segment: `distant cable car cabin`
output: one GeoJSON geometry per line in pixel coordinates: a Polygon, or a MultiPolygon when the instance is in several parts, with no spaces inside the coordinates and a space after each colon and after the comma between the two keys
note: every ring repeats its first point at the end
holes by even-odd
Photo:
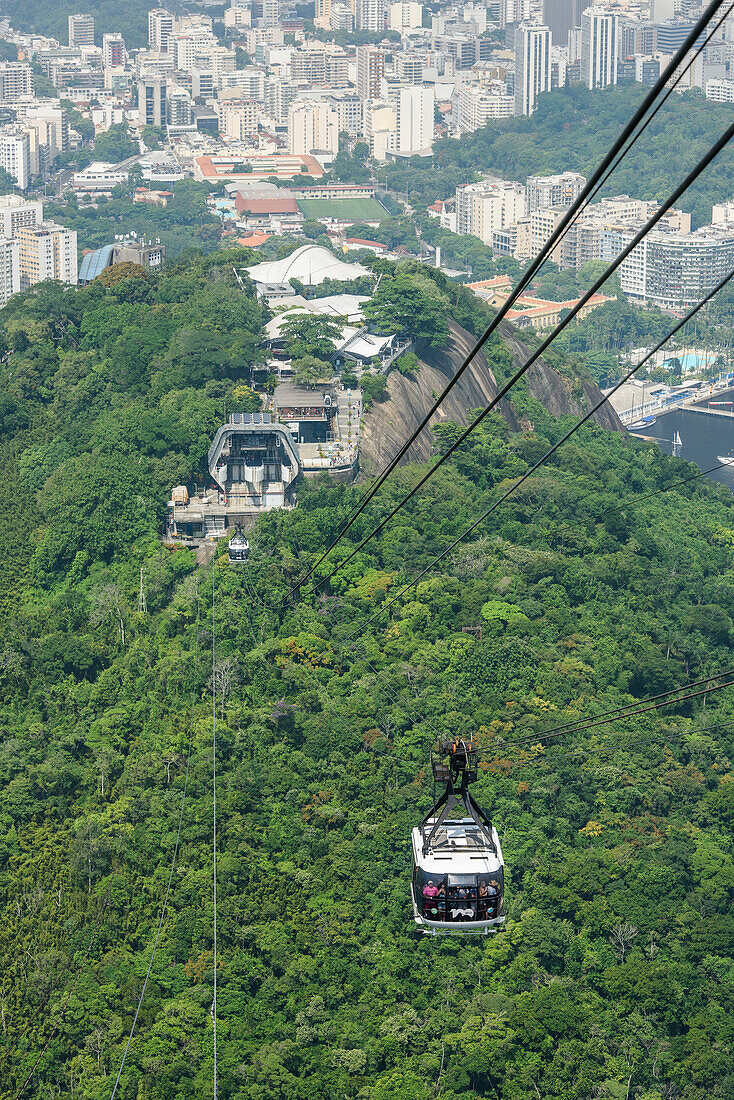
{"type": "Polygon", "coordinates": [[[239,566],[246,564],[249,557],[249,543],[241,528],[238,526],[228,544],[228,556],[229,564],[239,566]]]}
{"type": "Polygon", "coordinates": [[[445,783],[444,791],[419,826],[411,830],[414,868],[411,888],[414,918],[421,932],[436,935],[469,933],[490,934],[504,922],[504,865],[498,834],[485,813],[472,798],[468,788],[477,778],[477,755],[471,738],[439,742],[431,753],[431,764],[435,783],[445,783]],[[464,816],[449,817],[458,807],[464,810],[464,816]]]}

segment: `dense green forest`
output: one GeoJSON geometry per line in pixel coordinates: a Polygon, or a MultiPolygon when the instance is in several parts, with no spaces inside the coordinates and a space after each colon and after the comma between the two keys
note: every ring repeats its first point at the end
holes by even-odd
{"type": "MultiPolygon", "coordinates": [[[[638,85],[620,85],[600,91],[590,91],[579,84],[542,96],[533,117],[519,117],[491,122],[477,132],[435,142],[433,158],[425,162],[416,157],[406,164],[390,165],[379,169],[379,178],[397,191],[409,193],[412,202],[425,204],[452,196],[457,186],[477,179],[480,171],[523,181],[530,175],[574,171],[589,174],[596,166],[647,90],[638,85]]],[[[608,180],[601,195],[627,194],[646,199],[663,199],[730,123],[729,108],[707,101],[698,90],[672,96],[655,117],[643,136],[608,180]],[[674,166],[667,153],[676,149],[674,166]]],[[[678,205],[692,213],[695,226],[710,222],[711,204],[731,198],[733,153],[728,148],[691,188],[678,205]]]]}
{"type": "MultiPolygon", "coordinates": [[[[95,40],[97,45],[101,45],[102,34],[111,31],[122,33],[128,48],[138,48],[147,44],[147,12],[155,5],[145,0],[85,0],[83,11],[95,17],[95,40]]],[[[74,0],[54,0],[53,5],[46,0],[7,0],[4,10],[12,25],[16,28],[54,37],[63,44],[68,44],[68,15],[79,11],[79,4],[74,0]]]]}
{"type": "MultiPolygon", "coordinates": [[[[689,477],[692,467],[622,435],[587,427],[433,575],[421,581],[353,644],[345,640],[568,427],[519,390],[520,435],[493,415],[389,528],[321,590],[290,601],[286,593],[360,493],[324,480],[302,485],[297,510],[266,514],[252,535],[253,559],[246,573],[229,569],[223,549],[198,569],[191,551],[164,549],[156,535],[170,485],[201,473],[211,435],[226,408],[256,408],[248,368],[259,360],[263,309],[231,274],[239,253],[187,256],[154,278],[129,269],[107,273],[84,290],[43,285],[13,299],[3,312],[1,529],[2,695],[0,892],[3,926],[0,990],[0,1097],[12,1100],[41,1056],[25,1095],[43,1100],[109,1100],[149,963],[181,819],[181,842],[158,948],[117,1096],[124,1100],[198,1100],[212,1096],[212,632],[217,695],[219,902],[218,1036],[219,1096],[226,1100],[504,1100],[614,1098],[701,1100],[734,1095],[734,861],[734,696],[731,691],[521,750],[512,741],[729,667],[734,636],[734,498],[722,487],[700,480],[637,504],[626,502],[689,477]],[[410,830],[431,803],[426,756],[437,733],[474,732],[485,763],[477,793],[499,828],[508,869],[508,922],[495,938],[457,942],[416,937],[408,902],[410,830]]],[[[356,540],[421,471],[407,466],[350,533],[356,540]]],[[[478,325],[463,291],[435,277],[445,310],[478,325]]],[[[487,352],[498,374],[507,370],[508,353],[494,341],[487,352]]],[[[439,449],[459,430],[449,422],[437,430],[439,449]]]]}

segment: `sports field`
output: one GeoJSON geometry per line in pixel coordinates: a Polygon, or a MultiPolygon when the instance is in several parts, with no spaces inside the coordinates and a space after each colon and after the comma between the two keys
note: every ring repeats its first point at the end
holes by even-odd
{"type": "Polygon", "coordinates": [[[321,220],[331,218],[335,218],[341,221],[354,223],[383,220],[390,216],[378,201],[372,198],[351,198],[347,199],[297,199],[297,204],[306,219],[313,220],[321,220]]]}

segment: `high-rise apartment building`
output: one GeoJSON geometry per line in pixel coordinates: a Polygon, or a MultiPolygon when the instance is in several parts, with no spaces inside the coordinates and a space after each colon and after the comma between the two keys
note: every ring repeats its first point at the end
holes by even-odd
{"type": "Polygon", "coordinates": [[[323,101],[297,101],[290,108],[288,128],[289,152],[296,155],[307,155],[317,151],[325,151],[337,153],[339,149],[339,120],[338,113],[330,103],[323,101]]]}
{"type": "Polygon", "coordinates": [[[173,86],[168,89],[167,100],[167,123],[168,131],[178,131],[190,129],[193,124],[193,105],[191,95],[187,89],[179,86],[173,86]]]}
{"type": "Polygon", "coordinates": [[[104,69],[124,66],[126,57],[126,52],[124,39],[120,33],[105,33],[103,36],[102,48],[103,52],[103,65],[104,69]]]}
{"type": "Polygon", "coordinates": [[[26,190],[29,185],[31,173],[30,152],[30,137],[19,127],[10,125],[0,129],[0,166],[13,177],[21,190],[26,190]]]}
{"type": "Polygon", "coordinates": [[[70,47],[94,46],[94,19],[92,15],[88,14],[72,14],[68,16],[68,43],[70,47]]]}
{"type": "Polygon", "coordinates": [[[552,207],[561,207],[565,209],[571,206],[586,185],[586,178],[579,173],[567,172],[560,175],[527,177],[526,186],[526,197],[528,214],[537,209],[546,209],[552,207]]]}
{"type": "Polygon", "coordinates": [[[39,224],[19,227],[18,232],[20,277],[21,289],[25,289],[40,282],[50,279],[73,285],[78,283],[77,245],[77,233],[52,222],[43,222],[39,224]]]}
{"type": "Polygon", "coordinates": [[[173,31],[174,17],[172,13],[162,8],[157,8],[148,12],[148,37],[150,49],[156,52],[165,52],[168,48],[169,39],[173,31]]]}
{"type": "Polygon", "coordinates": [[[373,46],[358,46],[356,50],[357,66],[357,79],[356,83],[357,93],[363,101],[379,98],[380,83],[385,70],[385,57],[381,50],[373,46]]]}
{"type": "Polygon", "coordinates": [[[389,5],[388,14],[389,29],[401,32],[422,27],[423,18],[423,5],[415,0],[400,0],[389,5]]]}
{"type": "Polygon", "coordinates": [[[494,233],[516,222],[525,216],[526,210],[525,188],[520,183],[498,180],[489,180],[465,186],[456,190],[456,207],[457,233],[474,235],[488,245],[492,246],[494,233]]]}
{"type": "Polygon", "coordinates": [[[250,100],[231,98],[217,101],[216,106],[218,114],[220,134],[227,139],[241,142],[245,142],[257,135],[260,105],[250,100]]]}
{"type": "Polygon", "coordinates": [[[0,308],[5,306],[12,294],[16,293],[21,290],[19,262],[19,244],[17,240],[4,238],[0,238],[0,308]]]}
{"type": "Polygon", "coordinates": [[[139,118],[142,125],[152,125],[158,127],[165,127],[167,123],[167,80],[165,76],[150,76],[138,81],[138,108],[139,118]]]}
{"type": "Polygon", "coordinates": [[[515,58],[516,62],[515,83],[515,115],[531,115],[535,109],[539,95],[551,90],[551,64],[550,59],[551,35],[547,26],[530,23],[523,23],[518,26],[515,33],[515,58]]]}
{"type": "Polygon", "coordinates": [[[397,151],[404,154],[418,153],[432,148],[434,137],[435,92],[433,87],[411,86],[401,88],[396,96],[397,118],[397,151]]]}
{"type": "MultiPolygon", "coordinates": [[[[690,309],[734,267],[734,227],[727,225],[708,225],[700,228],[691,233],[672,233],[655,229],[650,232],[620,265],[619,272],[622,291],[635,301],[649,303],[666,310],[690,309]]],[[[637,230],[637,226],[628,226],[621,235],[620,244],[631,240],[637,230]]]]}
{"type": "Polygon", "coordinates": [[[385,0],[355,0],[355,29],[374,33],[382,33],[386,28],[386,17],[385,0]]]}
{"type": "Polygon", "coordinates": [[[2,62],[0,66],[0,101],[7,103],[16,101],[25,97],[32,97],[34,93],[33,75],[30,65],[13,62],[2,62]]]}
{"type": "Polygon", "coordinates": [[[31,174],[40,175],[69,149],[69,126],[67,113],[59,102],[24,106],[22,117],[19,111],[18,120],[23,129],[30,137],[31,174]]]}
{"type": "Polygon", "coordinates": [[[421,84],[427,63],[426,55],[418,51],[403,51],[395,55],[394,60],[395,73],[398,79],[410,84],[421,84]]]}
{"type": "Polygon", "coordinates": [[[581,18],[581,73],[582,81],[589,89],[604,88],[617,82],[618,38],[618,23],[616,14],[598,6],[591,6],[584,11],[581,18]]]}
{"type": "Polygon", "coordinates": [[[509,95],[505,82],[495,81],[489,84],[467,85],[460,88],[458,94],[458,127],[464,132],[473,132],[485,126],[489,121],[514,116],[515,96],[509,95]]]}
{"type": "Polygon", "coordinates": [[[13,194],[0,196],[0,237],[7,238],[15,238],[21,227],[38,225],[43,219],[42,202],[35,200],[28,200],[13,194]]]}

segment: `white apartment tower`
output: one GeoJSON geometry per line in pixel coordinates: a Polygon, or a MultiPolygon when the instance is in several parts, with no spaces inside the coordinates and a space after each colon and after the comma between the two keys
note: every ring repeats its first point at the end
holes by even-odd
{"type": "Polygon", "coordinates": [[[34,92],[33,75],[30,65],[13,62],[0,63],[0,102],[14,102],[24,97],[32,97],[34,92]]]}
{"type": "Polygon", "coordinates": [[[105,33],[103,36],[102,48],[103,52],[103,65],[104,69],[121,67],[125,65],[126,52],[124,39],[120,33],[105,33]]]}
{"type": "Polygon", "coordinates": [[[364,101],[379,98],[381,80],[385,69],[385,58],[382,51],[372,46],[358,46],[356,50],[357,64],[357,77],[356,86],[359,97],[364,101]]]}
{"type": "Polygon", "coordinates": [[[295,155],[309,155],[315,151],[325,151],[337,153],[339,149],[339,113],[331,104],[321,101],[301,101],[293,104],[290,109],[288,126],[289,152],[295,155]]]}
{"type": "Polygon", "coordinates": [[[0,238],[0,308],[5,306],[12,294],[16,293],[21,289],[19,263],[19,245],[17,240],[0,238]]]}
{"type": "Polygon", "coordinates": [[[385,0],[355,0],[355,29],[374,33],[382,33],[386,28],[386,21],[385,0]]]}
{"type": "Polygon", "coordinates": [[[518,221],[526,215],[525,188],[521,183],[497,180],[487,180],[456,189],[456,201],[457,233],[474,235],[491,247],[494,233],[518,221]]]}
{"type": "Polygon", "coordinates": [[[397,118],[397,151],[404,154],[416,153],[432,148],[434,137],[434,125],[435,93],[433,87],[409,86],[400,89],[396,98],[397,118]]]}
{"type": "Polygon", "coordinates": [[[94,46],[94,19],[92,15],[88,14],[72,14],[68,16],[68,38],[70,47],[94,46]]]}
{"type": "Polygon", "coordinates": [[[589,89],[604,88],[617,82],[618,41],[618,26],[617,15],[601,7],[590,6],[581,15],[581,80],[589,89]]]}
{"type": "Polygon", "coordinates": [[[523,23],[517,27],[515,34],[515,56],[516,62],[515,85],[515,115],[531,115],[535,109],[540,94],[551,90],[551,35],[548,27],[539,24],[523,23]]]}
{"type": "Polygon", "coordinates": [[[27,200],[19,196],[12,194],[10,195],[0,196],[0,237],[7,238],[15,238],[21,227],[38,225],[43,219],[42,202],[27,200]]]}
{"type": "Polygon", "coordinates": [[[77,243],[77,233],[52,222],[44,222],[37,225],[19,227],[18,232],[20,277],[21,289],[25,289],[37,283],[50,279],[73,285],[78,284],[77,243]]]}
{"type": "Polygon", "coordinates": [[[390,4],[388,13],[390,29],[402,33],[407,30],[421,28],[423,19],[423,5],[415,0],[398,0],[400,1],[390,4]]]}
{"type": "Polygon", "coordinates": [[[0,166],[12,176],[21,190],[26,190],[29,185],[31,172],[30,157],[30,139],[28,134],[14,126],[8,126],[0,130],[0,166]]]}
{"type": "Polygon", "coordinates": [[[172,13],[162,8],[157,8],[148,12],[148,37],[150,49],[159,53],[167,51],[168,47],[168,41],[173,31],[174,17],[172,13]]]}

